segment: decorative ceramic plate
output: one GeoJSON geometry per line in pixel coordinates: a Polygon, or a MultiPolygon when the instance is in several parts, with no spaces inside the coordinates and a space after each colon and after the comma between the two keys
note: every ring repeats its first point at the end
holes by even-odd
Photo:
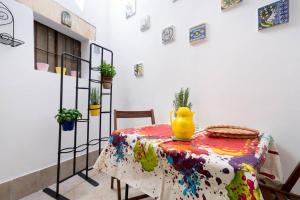
{"type": "Polygon", "coordinates": [[[214,126],[210,126],[205,129],[206,132],[209,137],[215,137],[234,138],[254,138],[258,137],[259,133],[259,131],[257,130],[243,127],[228,125],[218,125],[214,126]]]}
{"type": "Polygon", "coordinates": [[[192,138],[190,139],[179,139],[174,136],[172,136],[172,140],[174,141],[178,141],[189,142],[193,140],[192,138]]]}

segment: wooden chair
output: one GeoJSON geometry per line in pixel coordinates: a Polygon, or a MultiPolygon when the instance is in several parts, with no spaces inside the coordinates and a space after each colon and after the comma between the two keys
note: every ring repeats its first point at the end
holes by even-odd
{"type": "MultiPolygon", "coordinates": [[[[114,130],[117,130],[117,119],[124,118],[151,118],[151,123],[154,124],[155,124],[155,120],[154,113],[153,109],[146,111],[120,111],[114,110],[114,130]]],[[[130,198],[131,199],[128,199],[129,187],[126,183],[125,196],[125,200],[135,200],[142,199],[148,197],[146,194],[130,198]]],[[[120,180],[117,179],[117,186],[118,196],[118,200],[121,200],[121,187],[120,180]]],[[[117,178],[111,177],[111,189],[114,189],[114,180],[117,178]]]]}
{"type": "Polygon", "coordinates": [[[260,184],[260,188],[262,193],[265,200],[288,200],[286,199],[295,200],[300,200],[300,195],[297,195],[290,192],[300,177],[300,161],[298,164],[287,180],[282,186],[281,188],[275,188],[267,186],[260,184]]]}

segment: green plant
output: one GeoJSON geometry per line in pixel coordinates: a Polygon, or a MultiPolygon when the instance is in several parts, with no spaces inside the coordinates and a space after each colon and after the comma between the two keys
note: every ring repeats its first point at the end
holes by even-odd
{"type": "Polygon", "coordinates": [[[116,73],[115,67],[110,64],[108,64],[105,62],[104,62],[98,67],[100,71],[102,76],[107,77],[113,77],[117,74],[116,73]]]}
{"type": "Polygon", "coordinates": [[[90,104],[93,105],[100,105],[100,94],[99,89],[95,88],[93,88],[91,89],[90,100],[90,104]]]}
{"type": "Polygon", "coordinates": [[[61,111],[59,110],[57,115],[54,117],[58,120],[56,121],[61,124],[65,122],[69,122],[74,121],[79,118],[82,118],[82,114],[76,109],[69,109],[63,108],[61,111]]]}
{"type": "Polygon", "coordinates": [[[178,93],[175,93],[175,98],[173,102],[173,104],[175,108],[176,112],[177,111],[179,107],[189,107],[191,110],[192,104],[191,102],[188,102],[190,92],[189,94],[189,88],[183,89],[182,87],[178,93]]]}

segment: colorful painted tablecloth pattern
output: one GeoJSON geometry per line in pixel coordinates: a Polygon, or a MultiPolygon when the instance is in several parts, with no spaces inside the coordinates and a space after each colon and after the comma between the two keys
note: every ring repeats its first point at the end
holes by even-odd
{"type": "Polygon", "coordinates": [[[235,139],[213,138],[207,137],[205,132],[196,133],[191,142],[174,141],[170,138],[173,136],[170,125],[163,124],[138,128],[134,128],[115,131],[109,139],[109,142],[99,157],[94,167],[99,170],[119,179],[138,189],[156,199],[169,200],[201,199],[206,200],[258,200],[263,199],[258,186],[258,175],[262,183],[280,183],[282,180],[281,168],[278,154],[271,137],[266,135],[261,135],[256,139],[235,139]]]}

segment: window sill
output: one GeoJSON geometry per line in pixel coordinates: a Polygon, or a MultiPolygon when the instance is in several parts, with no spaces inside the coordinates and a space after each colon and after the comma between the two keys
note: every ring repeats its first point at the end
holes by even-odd
{"type": "MultiPolygon", "coordinates": [[[[39,73],[48,74],[53,77],[53,76],[56,77],[60,78],[61,75],[60,74],[48,71],[38,70],[39,69],[35,69],[33,70],[39,73]]],[[[66,75],[64,75],[64,78],[74,80],[76,80],[76,76],[66,75]]],[[[88,80],[85,78],[79,77],[79,80],[88,80]]]]}

